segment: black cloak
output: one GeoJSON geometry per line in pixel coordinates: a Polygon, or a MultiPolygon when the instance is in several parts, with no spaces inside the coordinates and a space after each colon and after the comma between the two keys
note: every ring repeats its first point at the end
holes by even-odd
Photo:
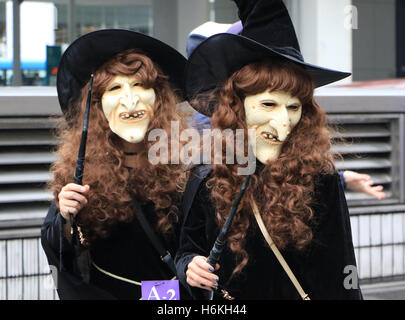
{"type": "MultiPolygon", "coordinates": [[[[332,175],[319,175],[316,181],[312,207],[317,224],[313,231],[313,239],[306,249],[301,251],[288,247],[281,252],[301,285],[310,298],[316,300],[333,300],[362,299],[362,295],[357,281],[345,281],[345,277],[352,276],[344,271],[347,265],[351,271],[356,265],[348,210],[339,175],[336,173],[332,175]]],[[[266,242],[254,218],[247,232],[245,248],[249,255],[249,260],[242,272],[231,277],[232,272],[238,263],[234,254],[226,247],[219,262],[220,268],[217,272],[219,279],[219,287],[228,291],[230,295],[239,300],[294,299],[301,299],[295,288],[266,242]]],[[[189,202],[184,204],[184,222],[180,237],[180,247],[175,258],[177,272],[180,278],[185,279],[187,267],[195,255],[208,256],[211,249],[219,232],[215,212],[215,208],[210,199],[210,193],[206,186],[210,169],[202,166],[194,169],[190,177],[185,195],[189,202]]],[[[202,289],[192,288],[194,299],[203,299],[202,289]]],[[[214,295],[214,299],[222,299],[219,291],[214,295]]]]}
{"type": "MultiPolygon", "coordinates": [[[[57,291],[61,300],[70,300],[141,299],[141,287],[136,285],[112,278],[97,270],[92,263],[93,262],[102,269],[125,278],[139,282],[143,280],[159,280],[172,279],[174,275],[166,264],[162,260],[143,229],[135,218],[129,223],[118,223],[106,239],[101,239],[94,242],[89,250],[91,262],[85,271],[91,276],[88,282],[81,277],[83,270],[78,274],[75,267],[77,260],[73,246],[69,243],[63,234],[63,225],[65,221],[53,201],[41,229],[41,242],[47,257],[49,265],[55,266],[58,271],[57,278],[57,291]]],[[[142,204],[144,215],[167,250],[174,256],[178,245],[178,226],[170,239],[162,239],[154,226],[157,218],[152,204],[142,204]]],[[[181,299],[189,299],[188,293],[180,283],[181,299]]]]}

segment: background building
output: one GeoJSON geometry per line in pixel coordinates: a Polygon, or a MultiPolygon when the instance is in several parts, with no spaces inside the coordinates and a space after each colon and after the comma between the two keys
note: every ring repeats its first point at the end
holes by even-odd
{"type": "MultiPolygon", "coordinates": [[[[197,26],[209,20],[226,23],[232,23],[238,19],[236,6],[229,0],[55,0],[43,1],[19,0],[7,1],[1,0],[0,5],[0,56],[1,82],[6,85],[13,85],[13,57],[14,51],[21,56],[22,80],[23,85],[53,84],[49,79],[52,75],[52,70],[47,70],[47,61],[60,57],[60,52],[53,47],[60,47],[61,52],[77,37],[88,32],[103,28],[124,28],[146,33],[164,41],[184,53],[188,33],[197,26]],[[14,21],[20,21],[17,27],[14,21]],[[13,6],[19,7],[18,11],[13,6]]],[[[404,15],[405,7],[404,0],[285,0],[296,28],[304,57],[308,62],[324,66],[353,72],[352,81],[356,81],[394,78],[405,75],[405,28],[404,15]]],[[[345,83],[351,80],[346,78],[345,83]]]]}

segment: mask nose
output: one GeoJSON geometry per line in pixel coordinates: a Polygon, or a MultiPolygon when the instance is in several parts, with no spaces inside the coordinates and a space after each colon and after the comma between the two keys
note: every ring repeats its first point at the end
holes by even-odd
{"type": "Polygon", "coordinates": [[[120,99],[120,103],[125,106],[128,110],[129,112],[133,112],[135,109],[139,101],[139,97],[131,92],[131,89],[129,84],[125,84],[123,90],[124,88],[122,95],[120,99]]]}
{"type": "Polygon", "coordinates": [[[285,141],[290,132],[290,121],[287,109],[283,106],[277,114],[272,117],[269,122],[270,126],[276,130],[277,132],[279,142],[280,141],[285,141]]]}

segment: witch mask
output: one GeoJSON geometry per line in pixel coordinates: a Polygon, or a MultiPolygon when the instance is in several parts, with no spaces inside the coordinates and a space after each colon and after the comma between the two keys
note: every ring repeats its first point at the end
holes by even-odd
{"type": "Polygon", "coordinates": [[[247,96],[244,101],[244,106],[247,125],[248,129],[254,129],[256,133],[256,143],[255,154],[257,159],[264,164],[270,161],[277,159],[280,154],[283,145],[293,128],[297,125],[301,118],[302,110],[302,105],[299,99],[292,96],[288,93],[280,91],[274,91],[272,92],[266,91],[255,95],[247,96]]]}
{"type": "Polygon", "coordinates": [[[123,139],[131,143],[140,143],[144,138],[149,124],[153,116],[153,108],[156,98],[155,92],[153,88],[146,89],[136,76],[128,76],[118,75],[112,79],[102,97],[102,108],[112,131],[123,139]]]}

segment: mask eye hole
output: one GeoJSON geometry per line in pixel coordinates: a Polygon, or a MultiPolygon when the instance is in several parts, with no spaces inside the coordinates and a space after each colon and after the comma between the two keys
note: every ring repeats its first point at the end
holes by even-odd
{"type": "Polygon", "coordinates": [[[298,111],[300,108],[300,106],[296,105],[290,105],[289,107],[288,105],[288,110],[294,111],[298,111]]]}
{"type": "Polygon", "coordinates": [[[275,103],[271,102],[264,102],[261,104],[265,107],[272,108],[270,107],[274,107],[277,105],[275,103]]]}
{"type": "Polygon", "coordinates": [[[122,87],[120,85],[116,85],[107,90],[110,92],[115,91],[120,89],[122,87]]]}

